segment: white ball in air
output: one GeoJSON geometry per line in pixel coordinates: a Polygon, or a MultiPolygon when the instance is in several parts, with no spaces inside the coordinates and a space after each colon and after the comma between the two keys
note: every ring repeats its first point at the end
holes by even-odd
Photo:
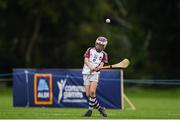
{"type": "Polygon", "coordinates": [[[106,23],[110,23],[111,21],[108,17],[106,20],[106,23]]]}

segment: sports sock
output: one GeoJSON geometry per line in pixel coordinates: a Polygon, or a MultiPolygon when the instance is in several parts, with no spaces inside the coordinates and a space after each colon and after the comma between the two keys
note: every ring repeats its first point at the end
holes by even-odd
{"type": "Polygon", "coordinates": [[[89,108],[91,111],[94,107],[95,108],[99,110],[101,107],[99,103],[96,98],[97,97],[89,97],[89,108]]]}

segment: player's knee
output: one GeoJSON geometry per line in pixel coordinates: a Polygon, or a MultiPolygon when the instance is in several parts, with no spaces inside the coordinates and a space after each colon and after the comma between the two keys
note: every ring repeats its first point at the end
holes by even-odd
{"type": "Polygon", "coordinates": [[[93,97],[95,96],[95,91],[93,90],[90,91],[90,96],[93,97]]]}

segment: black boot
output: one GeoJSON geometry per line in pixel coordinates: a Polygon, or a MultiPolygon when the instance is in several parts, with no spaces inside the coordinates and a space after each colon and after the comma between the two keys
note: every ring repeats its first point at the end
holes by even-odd
{"type": "Polygon", "coordinates": [[[88,110],[84,115],[86,117],[91,117],[92,113],[92,110],[88,110]]]}
{"type": "Polygon", "coordinates": [[[106,111],[104,107],[102,107],[99,109],[100,115],[101,113],[103,117],[107,117],[107,115],[106,111]]]}

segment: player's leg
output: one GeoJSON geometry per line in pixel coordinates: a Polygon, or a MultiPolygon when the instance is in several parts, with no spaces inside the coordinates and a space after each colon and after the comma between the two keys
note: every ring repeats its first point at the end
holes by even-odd
{"type": "Polygon", "coordinates": [[[97,76],[98,78],[95,77],[93,81],[91,82],[90,83],[89,96],[90,94],[89,101],[89,108],[93,108],[93,107],[99,110],[100,113],[105,117],[107,117],[107,114],[104,107],[101,107],[96,97],[96,88],[97,90],[99,76],[97,76]]]}
{"type": "MultiPolygon", "coordinates": [[[[93,107],[89,107],[85,114],[84,115],[84,116],[89,117],[93,116],[92,115],[92,113],[93,107]]],[[[86,95],[89,102],[89,93],[90,85],[84,85],[86,91],[86,95]]]]}
{"type": "Polygon", "coordinates": [[[90,81],[89,95],[89,108],[94,109],[92,108],[96,108],[95,105],[97,101],[96,98],[96,91],[97,85],[97,81],[92,81],[91,83],[90,81]]]}
{"type": "MultiPolygon", "coordinates": [[[[85,90],[86,92],[86,96],[89,102],[89,94],[90,84],[89,77],[91,76],[87,75],[83,75],[84,83],[85,90]]],[[[92,115],[92,108],[89,107],[88,110],[84,115],[84,116],[89,117],[92,115]]]]}
{"type": "Polygon", "coordinates": [[[88,76],[83,76],[84,80],[84,84],[86,92],[87,97],[89,97],[89,107],[87,112],[86,112],[84,116],[89,117],[93,114],[92,113],[93,108],[94,108],[98,109],[101,114],[105,117],[107,117],[107,115],[104,107],[101,107],[97,99],[96,98],[96,91],[98,83],[99,77],[99,75],[86,75],[88,76]]]}
{"type": "Polygon", "coordinates": [[[89,98],[89,93],[90,85],[84,85],[85,90],[86,94],[86,97],[89,98]]]}
{"type": "Polygon", "coordinates": [[[84,86],[86,93],[87,98],[89,98],[89,92],[90,86],[89,75],[88,74],[84,74],[83,77],[84,82],[84,86]]]}

